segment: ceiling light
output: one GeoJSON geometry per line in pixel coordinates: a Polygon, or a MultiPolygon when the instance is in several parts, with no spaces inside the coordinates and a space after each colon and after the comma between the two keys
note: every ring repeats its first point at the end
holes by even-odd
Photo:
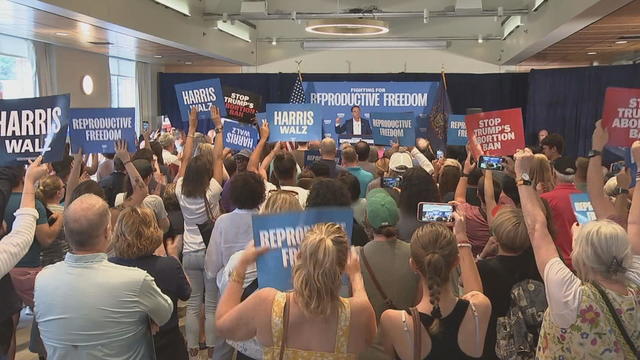
{"type": "Polygon", "coordinates": [[[423,21],[425,24],[429,23],[430,19],[429,17],[430,13],[429,15],[429,10],[425,8],[424,10],[423,17],[423,21]]]}
{"type": "Polygon", "coordinates": [[[86,95],[91,95],[94,89],[94,85],[92,77],[89,75],[84,75],[82,79],[82,85],[81,85],[83,93],[86,95]]]}
{"type": "Polygon", "coordinates": [[[520,26],[523,25],[522,18],[521,16],[511,16],[504,22],[503,27],[503,35],[502,39],[504,40],[505,39],[514,31],[520,26]]]}
{"type": "Polygon", "coordinates": [[[271,40],[273,41],[270,43],[274,46],[277,45],[277,41],[275,37],[271,40]]]}
{"type": "Polygon", "coordinates": [[[164,56],[160,55],[154,55],[154,58],[161,58],[164,56]]]}
{"type": "Polygon", "coordinates": [[[537,11],[539,7],[547,1],[548,0],[534,0],[533,7],[532,6],[532,11],[537,11]]]}
{"type": "Polygon", "coordinates": [[[443,40],[407,40],[403,41],[393,40],[360,40],[338,41],[331,41],[323,40],[321,41],[305,41],[301,44],[304,50],[340,50],[363,49],[437,49],[446,49],[448,46],[448,42],[443,40]]]}
{"type": "Polygon", "coordinates": [[[477,41],[479,44],[483,44],[484,42],[484,40],[482,34],[479,34],[478,37],[477,41]]]}
{"type": "Polygon", "coordinates": [[[238,38],[247,42],[251,42],[251,37],[253,32],[253,28],[240,21],[231,21],[217,20],[217,29],[230,35],[238,38]]]}
{"type": "Polygon", "coordinates": [[[330,20],[313,20],[309,21],[305,30],[312,33],[328,35],[349,36],[365,36],[385,34],[389,31],[388,23],[379,20],[363,19],[332,19],[330,20]]]}
{"type": "Polygon", "coordinates": [[[69,33],[61,32],[56,32],[55,35],[60,36],[67,36],[71,35],[69,33]]]}
{"type": "Polygon", "coordinates": [[[186,61],[185,63],[186,65],[190,65],[193,63],[190,61],[186,61]]]}
{"type": "Polygon", "coordinates": [[[620,40],[615,42],[617,44],[625,44],[629,42],[625,40],[620,40]]]}
{"type": "Polygon", "coordinates": [[[589,52],[586,54],[591,55],[595,55],[598,53],[596,52],[589,52]]]}
{"type": "Polygon", "coordinates": [[[186,16],[191,16],[190,11],[189,5],[188,1],[182,0],[153,0],[157,3],[165,6],[166,7],[176,11],[186,16]]]}

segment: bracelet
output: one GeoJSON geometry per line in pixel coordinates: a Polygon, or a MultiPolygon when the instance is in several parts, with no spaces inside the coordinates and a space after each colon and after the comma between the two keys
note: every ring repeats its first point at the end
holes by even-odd
{"type": "Polygon", "coordinates": [[[195,135],[187,135],[187,137],[195,138],[195,135]]]}
{"type": "Polygon", "coordinates": [[[465,247],[471,249],[472,247],[473,246],[469,243],[458,243],[457,246],[459,248],[465,247]]]}
{"type": "Polygon", "coordinates": [[[245,277],[245,272],[241,272],[241,273],[234,269],[229,276],[229,281],[237,283],[241,285],[245,284],[244,283],[245,277]]]}

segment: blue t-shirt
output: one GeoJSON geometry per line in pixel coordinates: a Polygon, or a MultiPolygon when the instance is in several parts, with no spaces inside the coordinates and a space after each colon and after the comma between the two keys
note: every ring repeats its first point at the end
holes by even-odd
{"type": "Polygon", "coordinates": [[[372,174],[366,171],[359,167],[347,167],[347,171],[353,175],[358,179],[360,186],[360,198],[365,198],[367,190],[368,184],[375,178],[372,174]]]}
{"type": "MultiPolygon", "coordinates": [[[[38,241],[34,239],[27,253],[16,265],[16,267],[39,267],[41,264],[41,247],[38,241]]],[[[8,232],[11,231],[15,218],[14,214],[20,207],[22,193],[18,192],[13,192],[9,198],[6,207],[4,220],[8,227],[8,232]]],[[[38,212],[38,218],[36,222],[37,225],[48,224],[48,221],[45,208],[41,201],[36,200],[35,207],[38,212]]]]}

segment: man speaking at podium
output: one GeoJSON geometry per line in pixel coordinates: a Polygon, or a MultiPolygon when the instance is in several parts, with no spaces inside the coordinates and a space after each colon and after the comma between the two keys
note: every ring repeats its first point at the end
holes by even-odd
{"type": "Polygon", "coordinates": [[[372,130],[368,119],[361,118],[361,109],[357,104],[351,108],[352,115],[352,119],[348,119],[341,125],[342,118],[338,117],[336,120],[336,134],[343,134],[355,136],[372,136],[372,130]]]}

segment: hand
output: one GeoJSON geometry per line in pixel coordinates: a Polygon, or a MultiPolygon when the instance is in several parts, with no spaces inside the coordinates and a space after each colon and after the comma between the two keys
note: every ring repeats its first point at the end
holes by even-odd
{"type": "Polygon", "coordinates": [[[26,171],[25,176],[25,182],[32,184],[34,184],[49,173],[49,166],[46,164],[42,164],[43,156],[39,156],[33,161],[29,161],[29,165],[26,171]]]}
{"type": "Polygon", "coordinates": [[[219,128],[223,126],[219,109],[217,106],[213,105],[210,110],[211,114],[211,118],[214,125],[214,128],[219,128]]]}
{"type": "Polygon", "coordinates": [[[514,159],[509,156],[504,156],[506,157],[503,157],[505,165],[505,171],[506,173],[512,175],[510,176],[515,176],[515,163],[514,159]]]}
{"type": "Polygon", "coordinates": [[[481,145],[477,143],[476,137],[475,135],[471,135],[468,139],[468,151],[470,151],[471,152],[473,156],[481,156],[485,155],[484,151],[482,149],[481,145]]]}
{"type": "Polygon", "coordinates": [[[78,152],[74,154],[72,154],[73,158],[73,162],[78,164],[82,162],[83,160],[83,151],[81,147],[79,149],[78,147],[78,152]]]}
{"type": "Polygon", "coordinates": [[[608,134],[607,130],[602,127],[601,119],[595,123],[595,128],[592,137],[592,149],[602,151],[604,147],[608,141],[608,134]]]}
{"type": "Polygon", "coordinates": [[[189,113],[189,122],[188,120],[189,126],[189,132],[195,132],[197,128],[198,119],[197,116],[198,110],[197,112],[197,107],[193,106],[192,106],[189,113]]]}
{"type": "Polygon", "coordinates": [[[115,156],[120,159],[123,163],[123,164],[129,161],[130,161],[130,155],[127,148],[127,142],[124,140],[120,139],[115,142],[115,148],[116,152],[115,156]]]}
{"type": "MultiPolygon", "coordinates": [[[[640,164],[640,140],[639,142],[638,140],[634,142],[631,147],[631,153],[636,164],[640,164]]],[[[632,175],[635,176],[635,174],[632,175]]]]}
{"type": "Polygon", "coordinates": [[[150,128],[151,127],[147,127],[147,129],[142,131],[143,138],[145,139],[145,143],[146,142],[150,141],[151,134],[152,132],[150,128]]]}
{"type": "Polygon", "coordinates": [[[354,246],[351,246],[351,247],[345,268],[344,272],[350,277],[360,273],[360,260],[359,255],[354,246]]]}
{"type": "Polygon", "coordinates": [[[160,328],[159,327],[154,321],[150,321],[150,328],[152,335],[154,335],[159,332],[160,328]]]}
{"type": "Polygon", "coordinates": [[[530,149],[526,148],[523,150],[518,150],[514,156],[515,160],[515,172],[517,177],[520,177],[524,172],[529,173],[534,157],[534,155],[530,149]]]}
{"type": "Polygon", "coordinates": [[[467,157],[464,163],[463,168],[463,173],[468,175],[469,174],[476,168],[476,163],[471,163],[472,156],[471,151],[468,151],[467,153],[467,157]]]}
{"type": "Polygon", "coordinates": [[[481,258],[485,259],[491,257],[496,256],[498,252],[498,244],[496,239],[495,236],[491,236],[482,251],[480,255],[481,258]]]}
{"type": "Polygon", "coordinates": [[[264,254],[271,249],[267,247],[256,248],[252,240],[245,248],[241,257],[238,263],[238,265],[246,268],[247,267],[255,263],[257,259],[260,255],[264,254]]]}
{"type": "Polygon", "coordinates": [[[166,252],[168,256],[173,256],[177,258],[178,258],[183,245],[182,236],[176,236],[172,238],[168,238],[166,242],[166,252]]]}
{"type": "Polygon", "coordinates": [[[80,176],[79,181],[79,182],[83,182],[91,179],[90,175],[85,171],[84,170],[80,176]]]}
{"type": "Polygon", "coordinates": [[[225,159],[231,155],[232,150],[229,148],[225,148],[223,149],[222,158],[225,159]]]}
{"type": "Polygon", "coordinates": [[[341,117],[337,117],[335,121],[336,126],[340,125],[340,124],[342,120],[342,118],[341,117]]]}
{"type": "Polygon", "coordinates": [[[272,153],[276,154],[280,152],[281,151],[283,151],[283,147],[281,142],[276,142],[272,150],[272,153]]]}
{"type": "Polygon", "coordinates": [[[458,243],[468,243],[469,241],[467,237],[466,226],[466,222],[464,214],[461,210],[457,209],[453,214],[453,216],[455,221],[453,227],[453,232],[455,236],[458,243]]]}
{"type": "Polygon", "coordinates": [[[629,172],[629,169],[625,168],[616,175],[617,186],[623,189],[628,189],[631,183],[631,176],[629,172]]]}
{"type": "Polygon", "coordinates": [[[269,137],[270,133],[269,125],[267,121],[263,121],[259,129],[260,140],[262,140],[267,141],[269,137]]]}

